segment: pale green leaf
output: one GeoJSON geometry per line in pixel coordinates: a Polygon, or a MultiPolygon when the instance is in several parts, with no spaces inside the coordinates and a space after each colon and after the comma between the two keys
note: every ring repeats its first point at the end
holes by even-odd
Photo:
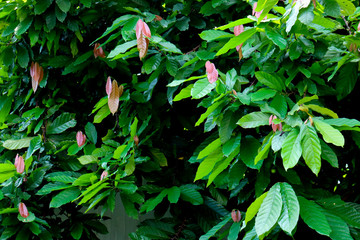
{"type": "Polygon", "coordinates": [[[3,147],[10,150],[16,150],[29,147],[31,140],[35,137],[28,137],[24,138],[15,140],[11,139],[7,140],[3,143],[3,147]]]}
{"type": "Polygon", "coordinates": [[[320,170],[321,166],[321,148],[320,141],[315,130],[313,126],[306,125],[304,129],[304,131],[303,138],[301,143],[302,151],[302,155],[304,159],[307,166],[311,169],[313,173],[317,176],[320,170]]]}
{"type": "Polygon", "coordinates": [[[260,236],[267,232],[275,225],[279,218],[281,213],[282,207],[282,201],[280,189],[280,184],[278,183],[274,185],[273,185],[268,192],[261,205],[257,215],[255,219],[255,225],[256,233],[260,236]]]}
{"type": "Polygon", "coordinates": [[[96,157],[92,155],[84,155],[78,158],[78,159],[81,164],[84,165],[92,163],[97,163],[98,161],[97,157],[96,157]]]}
{"type": "Polygon", "coordinates": [[[126,42],[115,47],[115,49],[114,49],[109,53],[108,58],[112,58],[122,53],[124,53],[129,49],[137,45],[137,40],[133,40],[133,41],[126,42]]]}
{"type": "Polygon", "coordinates": [[[237,46],[244,42],[251,37],[257,32],[256,28],[251,28],[246,30],[239,35],[231,39],[217,52],[216,56],[218,56],[228,52],[231,49],[235,49],[236,47],[237,46]]]}
{"type": "Polygon", "coordinates": [[[222,148],[217,148],[217,149],[207,156],[200,164],[197,170],[196,175],[194,181],[201,179],[209,174],[213,169],[216,163],[222,160],[223,159],[223,155],[221,149],[222,148]]]}
{"type": "Polygon", "coordinates": [[[209,82],[207,78],[203,78],[195,82],[195,83],[191,90],[191,96],[195,99],[199,99],[205,96],[211,92],[216,86],[216,82],[212,83],[209,82]]]}
{"type": "Polygon", "coordinates": [[[296,195],[292,187],[288,183],[284,182],[280,184],[281,190],[282,204],[283,202],[281,214],[278,221],[279,226],[286,232],[290,234],[290,236],[293,230],[296,226],[298,222],[299,217],[300,209],[299,203],[296,195]]]}
{"type": "Polygon", "coordinates": [[[317,105],[311,104],[307,105],[306,106],[314,111],[315,111],[323,115],[325,115],[329,116],[333,118],[338,118],[338,115],[334,112],[331,110],[327,108],[322,107],[317,105]]]}
{"type": "Polygon", "coordinates": [[[253,112],[251,113],[246,115],[241,118],[237,123],[239,125],[244,128],[253,128],[261,126],[268,125],[269,123],[269,115],[261,112],[253,112]]]}
{"type": "Polygon", "coordinates": [[[285,170],[292,168],[297,164],[301,156],[302,152],[301,143],[301,139],[299,139],[299,129],[297,128],[293,128],[290,132],[289,134],[284,141],[283,146],[282,144],[281,156],[283,160],[283,163],[285,170]]]}
{"type": "Polygon", "coordinates": [[[214,30],[208,30],[204,31],[200,34],[199,35],[202,39],[209,42],[212,41],[225,38],[233,37],[234,35],[227,32],[214,30]]]}
{"type": "Polygon", "coordinates": [[[265,192],[260,196],[252,203],[251,203],[246,212],[245,219],[245,224],[252,220],[258,212],[261,205],[265,197],[267,196],[268,192],[265,192]]]}
{"type": "Polygon", "coordinates": [[[317,119],[313,119],[314,123],[317,130],[321,133],[323,137],[325,142],[334,144],[334,145],[343,147],[345,142],[344,136],[339,131],[323,121],[317,119]]]}

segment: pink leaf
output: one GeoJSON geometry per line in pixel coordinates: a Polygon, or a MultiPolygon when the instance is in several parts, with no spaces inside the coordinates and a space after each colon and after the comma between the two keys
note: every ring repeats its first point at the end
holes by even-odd
{"type": "Polygon", "coordinates": [[[101,175],[100,180],[101,181],[107,177],[108,176],[108,172],[107,171],[103,171],[101,175]]]}
{"type": "Polygon", "coordinates": [[[207,77],[209,81],[211,84],[215,82],[218,78],[218,72],[215,67],[215,65],[209,61],[207,61],[205,65],[207,74],[207,77]]]}
{"type": "Polygon", "coordinates": [[[78,146],[80,147],[84,145],[86,141],[86,135],[81,132],[83,131],[78,131],[76,135],[76,138],[78,146]]]}
{"type": "Polygon", "coordinates": [[[22,174],[24,171],[25,166],[23,157],[21,156],[18,155],[20,154],[17,154],[15,160],[14,165],[16,168],[17,173],[22,174]]]}
{"type": "Polygon", "coordinates": [[[111,93],[112,89],[112,82],[110,76],[107,78],[106,88],[106,92],[108,96],[109,97],[111,93]]]}
{"type": "Polygon", "coordinates": [[[28,209],[27,208],[25,204],[21,202],[18,207],[18,210],[20,214],[23,218],[27,218],[29,215],[28,209]]]}

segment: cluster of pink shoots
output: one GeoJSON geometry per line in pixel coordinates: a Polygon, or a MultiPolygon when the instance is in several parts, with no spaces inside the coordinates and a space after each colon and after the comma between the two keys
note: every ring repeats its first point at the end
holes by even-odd
{"type": "Polygon", "coordinates": [[[282,124],[281,122],[278,124],[276,124],[272,121],[278,118],[274,115],[271,115],[269,119],[269,125],[271,125],[273,132],[276,132],[277,130],[282,131],[282,124]]]}

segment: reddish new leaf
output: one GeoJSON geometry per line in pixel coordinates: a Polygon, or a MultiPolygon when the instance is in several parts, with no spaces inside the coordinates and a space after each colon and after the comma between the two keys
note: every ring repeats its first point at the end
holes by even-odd
{"type": "Polygon", "coordinates": [[[95,58],[99,57],[104,58],[106,57],[104,52],[102,48],[99,43],[95,43],[93,53],[94,51],[94,56],[95,58]]]}
{"type": "Polygon", "coordinates": [[[213,83],[218,79],[218,71],[216,69],[214,64],[209,61],[207,61],[205,65],[207,74],[208,81],[212,84],[213,83]]]}
{"type": "Polygon", "coordinates": [[[140,36],[137,40],[137,48],[139,51],[139,57],[141,61],[146,55],[148,50],[149,40],[149,39],[145,37],[145,36],[141,31],[140,36]]]}
{"type": "Polygon", "coordinates": [[[149,27],[148,26],[143,20],[139,19],[136,25],[136,35],[138,40],[141,36],[141,33],[143,33],[146,37],[151,38],[151,32],[149,27]]]}
{"type": "Polygon", "coordinates": [[[22,156],[19,156],[19,154],[17,154],[15,160],[14,165],[16,168],[17,173],[22,174],[24,171],[25,167],[24,160],[22,156]]]}
{"type": "Polygon", "coordinates": [[[27,208],[25,204],[21,202],[18,207],[18,210],[20,214],[23,218],[27,218],[29,215],[28,209],[27,208]]]}
{"type": "Polygon", "coordinates": [[[111,113],[114,114],[118,110],[119,104],[119,89],[118,84],[116,80],[113,80],[112,85],[112,90],[109,97],[108,101],[108,105],[111,113]]]}
{"type": "Polygon", "coordinates": [[[106,92],[108,96],[109,97],[111,93],[112,89],[112,84],[111,79],[109,76],[107,79],[106,88],[106,92]]]}
{"type": "Polygon", "coordinates": [[[76,137],[77,143],[79,147],[83,146],[85,144],[86,140],[86,135],[81,132],[83,131],[78,131],[76,137]]]}
{"type": "Polygon", "coordinates": [[[108,176],[108,172],[107,171],[103,171],[101,175],[100,180],[101,181],[107,177],[108,176]]]}
{"type": "Polygon", "coordinates": [[[234,222],[240,222],[241,218],[241,214],[239,210],[235,209],[233,209],[231,213],[231,216],[234,222]]]}
{"type": "Polygon", "coordinates": [[[43,77],[43,68],[36,62],[32,62],[31,65],[30,69],[30,73],[32,80],[32,87],[34,92],[36,92],[37,89],[40,82],[42,81],[43,77]]]}

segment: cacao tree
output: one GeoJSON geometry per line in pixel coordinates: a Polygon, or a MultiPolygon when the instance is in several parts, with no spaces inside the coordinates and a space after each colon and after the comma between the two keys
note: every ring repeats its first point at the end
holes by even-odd
{"type": "Polygon", "coordinates": [[[96,239],[108,231],[103,224],[107,211],[114,211],[116,196],[120,196],[127,214],[133,218],[151,212],[154,217],[140,222],[137,230],[128,236],[132,239],[285,239],[308,237],[314,239],[360,239],[360,209],[359,205],[357,155],[360,145],[360,117],[356,107],[358,99],[360,9],[358,1],[344,0],[251,0],[245,1],[225,0],[191,1],[169,0],[164,1],[130,0],[119,1],[65,0],[0,1],[1,40],[0,51],[0,185],[0,239],[96,239]],[[91,209],[99,209],[99,214],[89,213],[91,209]]]}

